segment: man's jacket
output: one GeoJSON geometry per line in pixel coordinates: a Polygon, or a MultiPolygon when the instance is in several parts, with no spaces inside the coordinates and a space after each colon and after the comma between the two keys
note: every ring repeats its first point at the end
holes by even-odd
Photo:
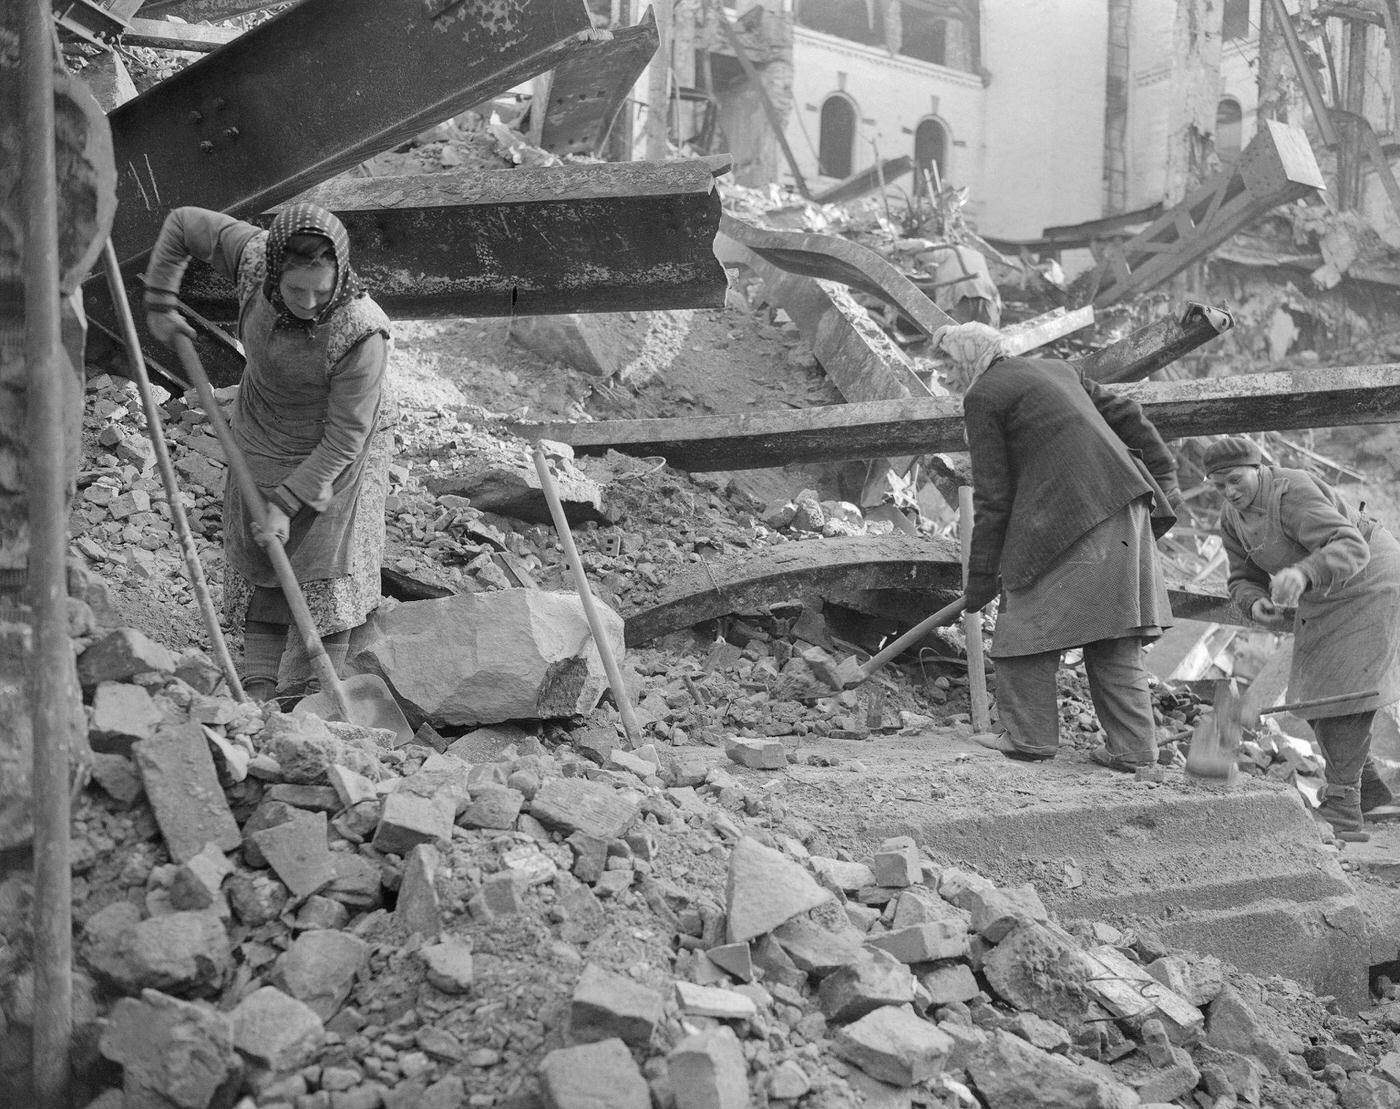
{"type": "Polygon", "coordinates": [[[1154,530],[1160,535],[1174,518],[1165,500],[1179,495],[1173,457],[1136,402],[1112,393],[1083,378],[1071,364],[1059,360],[1016,357],[997,360],[971,386],[964,396],[964,414],[973,475],[975,519],[969,569],[972,574],[1000,573],[1004,586],[1015,590],[1029,585],[1071,544],[1136,498],[1153,495],[1154,530]]]}

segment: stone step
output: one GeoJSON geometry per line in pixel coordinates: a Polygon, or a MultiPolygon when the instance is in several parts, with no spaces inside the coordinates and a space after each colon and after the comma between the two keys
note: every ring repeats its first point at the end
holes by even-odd
{"type": "Polygon", "coordinates": [[[914,821],[872,826],[867,843],[872,851],[881,837],[910,833],[937,861],[973,867],[1003,886],[1034,881],[1045,903],[1062,921],[1095,920],[1156,932],[1168,944],[1216,956],[1254,974],[1288,976],[1352,1009],[1367,1004],[1368,968],[1373,959],[1366,918],[1332,848],[1322,842],[1317,826],[1294,791],[1251,779],[1228,790],[1203,786],[1199,792],[1145,790],[1125,781],[1122,799],[1074,803],[1054,783],[1063,770],[1041,766],[1046,802],[1026,804],[1024,795],[988,791],[981,816],[927,814],[914,821]]]}

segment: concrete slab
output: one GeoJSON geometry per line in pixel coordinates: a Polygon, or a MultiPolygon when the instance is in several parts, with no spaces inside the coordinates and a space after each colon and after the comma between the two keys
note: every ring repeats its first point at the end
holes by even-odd
{"type": "MultiPolygon", "coordinates": [[[[788,789],[801,810],[825,805],[833,814],[831,840],[867,860],[890,835],[910,834],[935,861],[974,868],[1003,886],[1034,882],[1048,908],[1062,920],[1099,920],[1158,933],[1168,944],[1215,955],[1257,975],[1284,974],[1352,1009],[1365,1004],[1372,949],[1366,919],[1334,847],[1325,844],[1295,790],[1257,778],[1230,786],[1202,785],[1171,769],[1159,785],[1097,767],[1084,749],[1064,748],[1056,760],[1035,764],[1013,762],[971,743],[967,725],[922,735],[876,737],[869,741],[804,740],[795,748],[788,789]],[[834,768],[806,766],[810,753],[838,759],[834,768]]],[[[729,767],[741,781],[757,772],[729,767]]]]}

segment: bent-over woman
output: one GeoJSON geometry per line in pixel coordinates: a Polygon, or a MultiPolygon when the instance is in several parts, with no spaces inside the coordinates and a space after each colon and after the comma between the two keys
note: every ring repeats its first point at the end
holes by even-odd
{"type": "Polygon", "coordinates": [[[1264,465],[1257,445],[1243,437],[1229,437],[1211,444],[1203,458],[1207,476],[1224,497],[1219,526],[1229,563],[1230,598],[1252,619],[1267,627],[1295,633],[1288,697],[1295,702],[1374,689],[1374,695],[1296,711],[1312,727],[1326,760],[1325,787],[1317,813],[1340,835],[1362,835],[1363,813],[1392,799],[1370,756],[1370,730],[1376,710],[1400,699],[1400,545],[1384,527],[1349,504],[1335,489],[1304,471],[1264,465]],[[1291,625],[1285,610],[1297,606],[1291,625]]]}
{"type": "MultiPolygon", "coordinates": [[[[233,413],[232,431],[269,506],[268,527],[284,544],[333,665],[342,669],[350,634],[379,604],[387,473],[397,409],[385,385],[389,341],[388,318],[363,288],[351,267],[348,233],[336,216],[315,204],[297,203],[280,211],[267,231],[214,211],[191,207],[176,208],[166,218],[145,275],[148,328],[167,345],[179,334],[193,335],[174,304],[187,263],[197,257],[236,284],[239,307],[238,328],[247,362],[233,413]]],[[[227,481],[224,505],[224,614],[230,625],[244,627],[244,688],[254,700],[272,697],[292,616],[235,480],[227,481]]]]}
{"type": "Polygon", "coordinates": [[[1129,773],[1158,759],[1153,706],[1141,649],[1173,621],[1154,538],[1176,520],[1172,505],[1179,502],[1175,460],[1137,403],[1088,381],[1073,364],[1053,359],[1002,356],[998,332],[978,323],[966,323],[941,333],[941,347],[974,376],[963,398],[974,491],[974,524],[967,591],[967,609],[979,609],[1004,592],[990,653],[996,661],[996,703],[1002,731],[977,741],[1015,759],[1048,759],[1058,752],[1057,670],[1063,650],[1082,647],[1091,696],[1107,741],[1088,755],[1097,764],[1129,773]]]}

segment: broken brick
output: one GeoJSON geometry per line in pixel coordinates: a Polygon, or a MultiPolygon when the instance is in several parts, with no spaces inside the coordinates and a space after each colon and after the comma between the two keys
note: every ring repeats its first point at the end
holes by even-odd
{"type": "Polygon", "coordinates": [[[647,1047],[663,1012],[663,999],[659,993],[625,976],[608,971],[592,962],[586,966],[573,991],[570,1009],[570,1034],[575,1041],[583,1043],[607,1040],[614,1037],[634,1046],[647,1047]]]}
{"type": "Polygon", "coordinates": [[[838,1031],[833,1041],[836,1053],[872,1077],[896,1086],[907,1087],[938,1074],[953,1047],[952,1041],[947,1034],[919,1017],[908,1006],[889,1006],[878,1008],[838,1031]]]}
{"type": "Polygon", "coordinates": [[[652,1103],[648,1086],[626,1046],[620,1039],[614,1038],[595,1043],[553,1050],[546,1055],[540,1066],[541,1093],[546,1109],[598,1109],[602,1106],[612,1109],[651,1109],[652,1103]]]}
{"type": "Polygon", "coordinates": [[[667,1056],[667,1066],[677,1109],[748,1109],[751,1103],[744,1052],[734,1031],[725,1025],[693,1034],[680,1041],[667,1056]]]}
{"type": "Polygon", "coordinates": [[[735,845],[730,855],[726,887],[726,898],[729,942],[740,942],[754,938],[829,900],[832,894],[817,884],[805,869],[779,852],[750,837],[743,837],[735,845]]]}
{"type": "Polygon", "coordinates": [[[291,819],[256,833],[251,837],[269,865],[296,898],[302,898],[323,889],[335,879],[334,861],[327,844],[327,818],[324,812],[314,813],[293,809],[291,819]]]}

